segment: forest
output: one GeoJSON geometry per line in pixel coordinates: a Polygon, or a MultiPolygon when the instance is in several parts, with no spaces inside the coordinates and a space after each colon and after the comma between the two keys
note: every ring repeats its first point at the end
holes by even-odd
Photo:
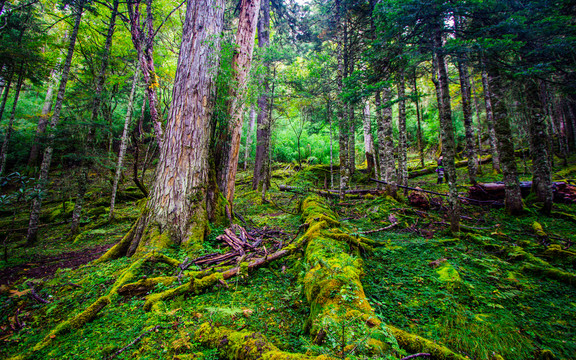
{"type": "Polygon", "coordinates": [[[538,360],[576,359],[576,141],[576,3],[567,0],[0,0],[0,359],[80,359],[329,360],[333,359],[538,360]]]}

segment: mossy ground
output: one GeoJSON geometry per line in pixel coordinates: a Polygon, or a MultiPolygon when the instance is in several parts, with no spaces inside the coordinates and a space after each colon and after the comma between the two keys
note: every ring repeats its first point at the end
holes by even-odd
{"type": "MultiPolygon", "coordinates": [[[[363,288],[372,308],[383,322],[440,343],[470,359],[493,359],[496,353],[507,359],[538,359],[543,350],[551,350],[559,359],[572,359],[576,351],[576,316],[573,310],[576,305],[576,286],[547,277],[545,272],[526,271],[526,259],[542,259],[552,268],[575,274],[574,261],[550,251],[533,234],[532,225],[536,220],[550,236],[551,245],[566,246],[559,238],[574,240],[574,223],[564,218],[544,217],[529,203],[525,215],[511,218],[501,209],[465,206],[463,224],[482,229],[463,234],[459,239],[448,234],[442,207],[437,206],[426,212],[412,208],[405,202],[382,197],[368,196],[364,198],[348,198],[340,206],[335,198],[329,200],[344,230],[352,234],[388,225],[391,213],[399,222],[394,229],[365,236],[380,243],[373,252],[360,250],[364,265],[363,288]],[[442,259],[437,267],[429,266],[431,262],[442,259]]],[[[159,302],[149,313],[144,310],[145,295],[119,298],[99,312],[95,319],[80,328],[57,335],[50,345],[34,354],[34,358],[107,358],[144,333],[142,339],[116,358],[164,359],[193,357],[216,360],[223,355],[196,340],[193,335],[200,325],[206,323],[236,331],[261,332],[276,348],[291,353],[304,353],[311,348],[306,326],[310,313],[302,282],[307,270],[303,252],[298,252],[266,267],[228,281],[228,289],[218,284],[210,291],[196,295],[181,295],[169,301],[159,302]]],[[[49,304],[38,303],[28,296],[24,277],[0,295],[0,358],[24,353],[40,342],[57,325],[81,312],[107,292],[134,260],[122,258],[94,265],[88,264],[74,270],[62,269],[50,280],[32,280],[40,297],[50,300],[49,304]],[[12,330],[17,312],[22,329],[12,330]]],[[[324,187],[326,167],[296,172],[281,166],[274,174],[267,202],[261,202],[261,193],[250,190],[250,173],[240,173],[235,210],[249,227],[278,229],[293,237],[302,223],[298,211],[304,195],[276,191],[275,184],[290,184],[303,188],[324,187]]],[[[2,269],[28,263],[31,256],[52,255],[118,242],[138,216],[137,199],[125,199],[117,207],[117,221],[107,225],[104,215],[85,216],[78,242],[66,237],[68,225],[64,224],[42,228],[38,246],[31,248],[20,247],[23,239],[12,236],[8,242],[8,263],[0,262],[2,269]]],[[[133,274],[134,280],[177,275],[175,268],[162,263],[146,263],[133,274]]],[[[435,185],[435,174],[411,179],[410,185],[446,193],[446,185],[435,185]]],[[[224,250],[214,239],[224,229],[213,227],[202,253],[224,250]]],[[[16,215],[15,228],[25,227],[28,213],[23,204],[16,215]]],[[[62,203],[62,197],[54,195],[44,208],[47,216],[62,203]]],[[[88,210],[105,205],[102,194],[88,199],[88,210]]],[[[181,262],[188,254],[170,247],[163,252],[181,262]]],[[[576,216],[576,205],[555,205],[558,211],[576,216]]],[[[11,211],[6,211],[0,221],[2,228],[11,228],[11,211]]],[[[167,286],[161,284],[151,291],[157,293],[180,285],[176,282],[167,286]]],[[[487,172],[481,181],[492,181],[499,177],[487,172]]],[[[182,278],[182,284],[191,279],[189,273],[182,278]]],[[[358,171],[356,181],[366,176],[358,171]]],[[[463,180],[465,169],[458,169],[463,180]]],[[[360,187],[374,187],[369,182],[360,187]]],[[[61,215],[57,222],[68,220],[61,215]]]]}

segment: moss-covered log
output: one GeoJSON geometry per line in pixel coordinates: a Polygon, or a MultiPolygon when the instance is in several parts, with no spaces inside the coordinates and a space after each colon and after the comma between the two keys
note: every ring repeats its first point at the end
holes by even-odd
{"type": "Polygon", "coordinates": [[[457,354],[449,349],[432,341],[404,331],[389,325],[386,327],[392,335],[393,334],[397,340],[400,347],[410,353],[417,353],[422,352],[431,354],[433,359],[438,360],[464,360],[468,358],[457,354]]]}
{"type": "Polygon", "coordinates": [[[315,357],[302,354],[281,351],[275,346],[267,340],[265,336],[258,332],[252,332],[247,330],[241,331],[235,331],[222,327],[213,326],[208,323],[204,323],[199,326],[195,333],[195,340],[204,345],[213,348],[218,348],[220,358],[239,360],[255,360],[259,359],[266,360],[326,360],[331,359],[324,355],[315,357]]]}
{"type": "Polygon", "coordinates": [[[303,280],[306,297],[311,306],[311,311],[308,323],[309,330],[315,343],[336,343],[341,345],[337,352],[339,357],[355,354],[364,354],[382,356],[394,353],[397,348],[396,342],[376,315],[366,298],[360,278],[363,274],[363,263],[361,258],[352,254],[353,252],[348,236],[345,240],[336,215],[325,204],[321,198],[312,196],[305,199],[302,205],[302,220],[310,226],[303,236],[308,242],[305,257],[309,269],[303,280]]]}

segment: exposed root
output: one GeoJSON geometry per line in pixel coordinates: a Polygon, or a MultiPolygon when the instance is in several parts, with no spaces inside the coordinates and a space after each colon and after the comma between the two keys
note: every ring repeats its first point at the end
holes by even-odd
{"type": "Polygon", "coordinates": [[[389,325],[387,325],[387,329],[394,335],[397,340],[400,347],[410,353],[426,352],[432,355],[433,359],[440,360],[464,360],[467,358],[453,352],[447,348],[432,341],[404,331],[389,325]]]}

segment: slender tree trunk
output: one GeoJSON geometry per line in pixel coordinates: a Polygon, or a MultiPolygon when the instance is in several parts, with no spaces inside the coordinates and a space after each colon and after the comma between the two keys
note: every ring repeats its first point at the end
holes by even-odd
{"type": "Polygon", "coordinates": [[[83,11],[84,2],[80,1],[76,9],[74,28],[70,36],[70,40],[67,54],[63,69],[53,113],[50,124],[50,132],[44,153],[39,176],[34,189],[34,193],[38,195],[32,199],[30,218],[27,236],[27,245],[32,245],[37,241],[38,228],[42,203],[42,199],[47,184],[53,151],[53,146],[55,135],[54,131],[59,121],[69,74],[76,41],[83,11]]]}
{"type": "Polygon", "coordinates": [[[14,121],[19,97],[24,78],[24,64],[22,63],[20,67],[20,72],[18,77],[16,91],[14,99],[11,113],[10,117],[6,131],[5,136],[0,153],[0,177],[3,175],[6,169],[6,165],[8,148],[9,143],[13,129],[13,125],[14,121]]]}
{"type": "Polygon", "coordinates": [[[43,105],[41,114],[39,118],[37,127],[36,132],[35,139],[32,144],[28,161],[28,165],[31,169],[37,165],[38,157],[41,148],[42,138],[47,128],[52,108],[54,87],[56,83],[57,79],[57,73],[55,69],[53,69],[50,74],[48,82],[48,87],[43,105]]]}
{"type": "Polygon", "coordinates": [[[553,204],[553,190],[552,175],[548,152],[549,146],[549,136],[547,128],[544,104],[542,100],[545,95],[544,85],[540,82],[539,84],[533,81],[529,81],[526,89],[527,105],[529,108],[529,121],[530,139],[532,162],[532,187],[531,191],[535,193],[539,201],[543,202],[542,212],[546,215],[550,215],[553,204]]]}
{"type": "Polygon", "coordinates": [[[394,147],[392,127],[392,109],[390,105],[391,96],[391,92],[389,88],[386,87],[382,89],[383,99],[381,99],[380,91],[376,92],[375,98],[375,102],[378,119],[378,134],[379,146],[378,150],[379,154],[380,176],[381,180],[387,182],[386,190],[389,195],[396,197],[397,188],[395,164],[393,152],[394,152],[394,147]],[[382,102],[384,102],[385,107],[383,108],[382,102]]]}
{"type": "Polygon", "coordinates": [[[484,92],[484,96],[486,111],[486,120],[488,131],[490,147],[492,158],[492,164],[494,171],[499,172],[501,171],[500,162],[500,155],[498,151],[498,142],[496,137],[494,111],[493,111],[491,91],[487,73],[483,68],[482,73],[482,83],[484,92]]]}
{"type": "Polygon", "coordinates": [[[111,196],[111,201],[109,215],[109,222],[113,219],[114,215],[114,211],[116,196],[118,188],[119,180],[120,180],[123,166],[123,163],[126,151],[128,142],[128,135],[130,126],[134,100],[135,92],[137,86],[139,74],[139,68],[140,67],[136,66],[131,90],[128,103],[128,106],[125,118],[123,131],[121,139],[121,143],[118,158],[111,196]]]}
{"type": "Polygon", "coordinates": [[[366,100],[364,110],[363,123],[364,139],[364,143],[365,153],[367,165],[367,172],[369,176],[373,176],[375,173],[375,167],[374,144],[371,128],[371,123],[370,104],[368,100],[366,100]]]}
{"type": "Polygon", "coordinates": [[[8,77],[8,80],[3,91],[2,101],[0,105],[0,119],[1,121],[4,112],[8,97],[11,85],[14,72],[13,65],[12,68],[8,77]]]}
{"type": "Polygon", "coordinates": [[[333,150],[333,132],[332,115],[330,105],[330,98],[328,98],[327,101],[327,114],[329,127],[330,145],[330,189],[334,189],[334,178],[333,165],[334,161],[333,150]]]}
{"type": "Polygon", "coordinates": [[[474,185],[475,184],[478,170],[478,163],[475,148],[475,138],[472,118],[471,95],[471,87],[468,66],[464,60],[457,61],[460,82],[462,105],[465,131],[466,145],[466,151],[469,182],[474,185]]]}
{"type": "Polygon", "coordinates": [[[348,187],[349,179],[350,176],[348,162],[348,125],[345,114],[345,107],[341,97],[343,86],[343,80],[345,69],[345,65],[343,61],[344,45],[344,34],[342,14],[342,7],[341,0],[336,0],[335,5],[336,15],[335,13],[337,27],[336,31],[337,55],[337,73],[336,80],[337,84],[336,109],[336,114],[338,119],[339,133],[339,139],[340,183],[339,187],[340,191],[340,199],[344,200],[345,191],[348,187]]]}
{"type": "Polygon", "coordinates": [[[356,140],[355,136],[356,132],[354,106],[353,104],[349,104],[349,113],[348,117],[349,125],[348,154],[348,158],[349,172],[352,177],[356,169],[356,160],[355,162],[356,154],[355,144],[356,140]]]}
{"type": "Polygon", "coordinates": [[[450,229],[452,233],[458,233],[460,229],[460,203],[458,197],[456,168],[455,165],[455,144],[454,133],[451,110],[451,102],[449,90],[449,80],[446,68],[446,64],[443,52],[443,45],[442,34],[440,29],[441,25],[437,26],[439,27],[434,36],[435,58],[435,62],[441,102],[439,106],[442,110],[440,113],[440,124],[442,132],[442,146],[443,164],[445,168],[446,177],[449,189],[449,198],[448,196],[449,207],[450,229]]]}
{"type": "Polygon", "coordinates": [[[500,163],[503,174],[503,180],[505,184],[506,204],[506,208],[509,213],[515,215],[519,214],[523,212],[523,207],[517,172],[517,168],[515,156],[512,132],[510,126],[509,117],[504,99],[503,86],[501,78],[497,68],[492,68],[488,70],[488,81],[489,95],[492,102],[494,121],[494,128],[497,140],[498,148],[498,152],[500,156],[500,163]]]}
{"type": "MultiPolygon", "coordinates": [[[[263,187],[268,171],[271,131],[271,118],[269,117],[270,89],[270,81],[265,77],[261,82],[263,89],[263,93],[259,95],[258,102],[259,111],[257,119],[257,130],[256,149],[253,182],[252,186],[254,190],[263,187]]],[[[265,49],[269,47],[270,31],[270,0],[262,0],[261,4],[260,17],[258,23],[258,45],[261,50],[265,49]]],[[[264,66],[266,67],[265,76],[269,76],[270,72],[270,64],[265,62],[264,66]]]]}
{"type": "Polygon", "coordinates": [[[245,152],[244,157],[244,171],[246,171],[250,152],[251,140],[251,136],[253,132],[257,114],[254,105],[252,105],[250,110],[249,123],[246,136],[245,152]]]}
{"type": "Polygon", "coordinates": [[[135,253],[140,253],[166,247],[170,244],[178,244],[188,249],[199,246],[208,230],[207,191],[209,164],[210,126],[214,102],[215,70],[219,62],[220,44],[220,37],[223,27],[224,0],[188,0],[180,53],[175,77],[172,100],[162,147],[148,204],[135,227],[134,236],[126,252],[129,256],[135,253]]]}
{"type": "Polygon", "coordinates": [[[77,191],[77,195],[72,215],[72,219],[70,229],[70,236],[76,235],[79,229],[79,224],[81,217],[82,209],[84,202],[84,198],[87,190],[88,182],[88,170],[86,166],[81,166],[79,172],[77,176],[77,182],[78,186],[77,191]]]}
{"type": "Polygon", "coordinates": [[[413,90],[415,94],[415,100],[417,120],[417,132],[418,148],[419,150],[421,167],[424,168],[425,165],[424,152],[422,137],[421,118],[420,108],[419,103],[419,94],[418,90],[417,83],[416,71],[414,71],[413,84],[413,90]]]}
{"type": "Polygon", "coordinates": [[[137,52],[144,80],[146,84],[146,93],[149,104],[150,115],[152,122],[156,140],[160,147],[162,147],[163,136],[163,132],[159,108],[160,104],[157,93],[159,85],[154,63],[153,54],[154,51],[153,46],[155,33],[153,25],[153,21],[152,0],[146,0],[146,9],[145,29],[143,29],[140,23],[140,10],[141,0],[129,0],[127,8],[128,8],[131,35],[133,43],[137,52]]]}
{"type": "Polygon", "coordinates": [[[225,142],[222,165],[216,170],[219,172],[218,176],[220,189],[223,193],[227,202],[225,208],[228,219],[232,222],[233,216],[233,204],[235,188],[235,180],[237,171],[241,137],[243,108],[245,95],[251,64],[258,18],[258,14],[260,7],[260,0],[241,0],[241,8],[239,18],[239,23],[236,38],[236,49],[233,58],[233,64],[232,66],[234,75],[233,86],[230,87],[229,99],[231,99],[228,105],[229,121],[226,136],[230,141],[225,142]]]}
{"type": "Polygon", "coordinates": [[[407,141],[406,118],[405,82],[404,72],[402,70],[398,76],[397,90],[398,92],[398,127],[399,131],[398,152],[398,156],[399,184],[406,186],[408,185],[407,141]]]}
{"type": "Polygon", "coordinates": [[[482,160],[481,162],[482,145],[481,136],[482,132],[482,128],[480,112],[480,105],[479,100],[477,94],[475,90],[475,85],[472,77],[470,77],[470,85],[472,96],[474,103],[475,112],[477,121],[477,138],[476,140],[478,152],[477,154],[478,162],[477,160],[478,168],[478,173],[481,174],[482,172],[482,160]]]}

